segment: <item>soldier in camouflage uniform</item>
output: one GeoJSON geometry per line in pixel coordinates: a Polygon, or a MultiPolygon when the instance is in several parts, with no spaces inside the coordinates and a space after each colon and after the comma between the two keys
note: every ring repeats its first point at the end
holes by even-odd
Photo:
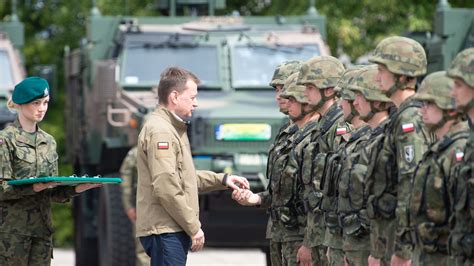
{"type": "MultiPolygon", "coordinates": [[[[122,200],[125,212],[128,217],[132,223],[132,227],[135,228],[136,216],[136,203],[137,181],[138,176],[137,163],[137,147],[135,146],[129,151],[124,159],[120,168],[120,175],[122,179],[121,188],[122,186],[122,200]]],[[[150,258],[145,252],[142,246],[137,237],[135,238],[136,254],[136,266],[144,266],[150,264],[150,258]]],[[[135,230],[133,230],[133,236],[135,236],[135,230]]]]}
{"type": "Polygon", "coordinates": [[[302,133],[315,117],[307,103],[307,99],[304,95],[304,86],[299,86],[295,84],[299,73],[293,73],[286,81],[284,87],[284,91],[280,96],[288,99],[288,114],[294,125],[299,131],[291,136],[288,140],[279,147],[280,151],[283,155],[275,154],[275,165],[280,167],[271,171],[273,177],[278,177],[278,179],[272,180],[271,193],[271,199],[263,193],[255,194],[249,191],[245,191],[242,196],[237,197],[233,192],[233,198],[243,205],[260,205],[260,207],[269,207],[269,211],[274,227],[278,232],[278,236],[282,238],[281,244],[282,260],[282,265],[309,265],[311,262],[311,256],[310,249],[302,246],[306,221],[306,214],[299,198],[297,187],[299,182],[294,172],[289,172],[287,168],[289,153],[300,138],[302,133]]]}
{"type": "Polygon", "coordinates": [[[56,143],[53,137],[40,129],[37,125],[44,118],[49,102],[49,86],[46,80],[38,77],[29,77],[15,86],[12,97],[8,104],[9,109],[16,109],[18,116],[16,120],[0,132],[0,177],[2,184],[0,192],[0,265],[18,265],[22,266],[33,265],[50,265],[52,256],[52,238],[53,230],[51,208],[51,201],[66,202],[76,194],[99,185],[84,184],[73,187],[57,187],[58,183],[53,182],[43,183],[36,183],[32,185],[12,186],[8,185],[6,181],[58,175],[58,156],[56,150],[56,143]]]}
{"type": "MultiPolygon", "coordinates": [[[[269,180],[269,182],[267,190],[259,194],[264,202],[272,202],[272,194],[278,193],[278,186],[282,169],[286,161],[291,145],[289,144],[291,140],[290,138],[295,134],[298,129],[297,126],[293,125],[290,120],[288,120],[280,129],[275,139],[268,152],[267,171],[266,175],[269,180]]],[[[293,73],[298,71],[300,66],[300,61],[288,61],[282,63],[276,68],[272,79],[269,85],[275,88],[275,98],[279,107],[280,112],[286,115],[288,114],[288,100],[282,97],[281,94],[284,90],[284,84],[288,77],[293,73]]],[[[266,238],[270,240],[270,256],[271,264],[275,266],[282,265],[282,247],[284,228],[281,228],[277,223],[274,227],[270,216],[267,227],[266,238]]]]}
{"type": "Polygon", "coordinates": [[[367,265],[371,248],[370,243],[370,221],[367,212],[367,197],[373,183],[372,179],[379,169],[369,169],[368,166],[372,160],[380,160],[375,151],[379,144],[383,139],[383,132],[389,121],[388,109],[391,105],[391,101],[380,89],[374,79],[377,73],[377,67],[373,65],[371,66],[366,66],[357,72],[355,76],[349,82],[347,88],[355,93],[353,104],[359,114],[361,119],[366,122],[371,129],[366,135],[360,137],[350,146],[352,150],[347,156],[348,157],[342,167],[339,185],[339,197],[338,210],[340,226],[343,228],[343,247],[348,265],[367,265]]]}
{"type": "MultiPolygon", "coordinates": [[[[349,126],[339,127],[343,121],[343,113],[336,101],[336,94],[334,90],[344,72],[344,66],[336,58],[329,56],[316,56],[303,63],[298,78],[298,84],[305,85],[305,94],[308,98],[309,104],[321,117],[308,135],[295,150],[294,166],[298,171],[298,176],[301,181],[301,191],[308,214],[308,221],[304,243],[311,247],[314,265],[320,265],[329,263],[326,254],[327,249],[324,245],[325,233],[324,217],[321,208],[322,196],[326,165],[326,158],[329,153],[336,151],[343,138],[341,134],[337,134],[338,128],[342,131],[349,132],[349,126]]],[[[338,264],[343,263],[344,256],[342,250],[334,249],[329,255],[331,264],[338,264]]]]}
{"type": "Polygon", "coordinates": [[[430,74],[425,78],[415,97],[424,103],[421,111],[425,125],[436,134],[438,141],[430,147],[417,167],[413,177],[409,202],[409,223],[413,233],[411,239],[414,245],[414,250],[412,260],[412,265],[447,265],[447,246],[449,231],[448,223],[452,196],[450,192],[456,174],[456,170],[463,158],[463,150],[469,134],[467,122],[461,122],[455,110],[454,99],[450,95],[454,82],[446,76],[446,72],[441,71],[430,74]]]}
{"type": "Polygon", "coordinates": [[[457,110],[468,117],[470,124],[470,134],[465,148],[463,161],[459,169],[455,184],[453,189],[454,197],[453,199],[452,216],[450,220],[449,251],[450,258],[449,265],[474,265],[474,161],[474,132],[472,126],[474,122],[474,48],[469,48],[458,54],[447,71],[447,75],[454,79],[454,86],[453,93],[457,110]]]}
{"type": "Polygon", "coordinates": [[[330,255],[336,259],[329,259],[331,265],[344,265],[342,227],[340,226],[337,212],[338,192],[338,185],[343,164],[348,155],[359,138],[367,133],[369,128],[365,124],[360,118],[352,103],[354,99],[355,94],[346,88],[350,78],[354,76],[359,69],[354,68],[346,71],[343,76],[335,90],[340,99],[340,106],[343,111],[343,119],[336,128],[336,135],[342,137],[338,150],[331,151],[327,154],[326,169],[322,188],[323,198],[321,204],[321,209],[323,213],[325,228],[326,226],[324,245],[330,248],[330,255]]]}
{"type": "Polygon", "coordinates": [[[427,130],[422,120],[420,112],[421,103],[413,99],[415,92],[416,78],[425,74],[427,62],[423,47],[417,42],[409,38],[394,36],[382,40],[377,46],[370,61],[378,65],[377,81],[380,85],[381,90],[391,99],[398,109],[396,113],[391,117],[391,122],[385,134],[383,149],[380,155],[385,157],[386,164],[376,166],[386,168],[384,180],[386,181],[372,197],[369,204],[375,212],[382,213],[387,219],[397,221],[396,225],[380,232],[374,239],[382,252],[377,255],[384,254],[384,258],[392,261],[396,265],[409,265],[412,251],[411,242],[406,240],[404,236],[410,234],[408,226],[407,213],[408,198],[411,177],[417,164],[425,153],[429,144],[433,142],[434,138],[427,130]]]}

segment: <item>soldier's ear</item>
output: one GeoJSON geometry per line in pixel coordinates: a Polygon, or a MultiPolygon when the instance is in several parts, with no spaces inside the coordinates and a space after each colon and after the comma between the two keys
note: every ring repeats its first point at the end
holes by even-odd
{"type": "Polygon", "coordinates": [[[329,87],[331,88],[327,88],[323,90],[324,95],[328,97],[334,95],[336,93],[333,87],[329,87]]]}

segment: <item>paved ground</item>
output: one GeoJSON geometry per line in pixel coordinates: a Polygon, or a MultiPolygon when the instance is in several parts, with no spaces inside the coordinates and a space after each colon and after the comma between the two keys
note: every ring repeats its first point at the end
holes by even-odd
{"type": "MultiPolygon", "coordinates": [[[[209,248],[197,253],[189,253],[187,266],[207,266],[228,265],[251,266],[265,266],[265,254],[261,251],[257,249],[243,249],[239,250],[235,249],[213,249],[209,248]]],[[[52,266],[74,266],[74,254],[73,250],[67,249],[54,249],[54,258],[52,261],[52,266]]]]}

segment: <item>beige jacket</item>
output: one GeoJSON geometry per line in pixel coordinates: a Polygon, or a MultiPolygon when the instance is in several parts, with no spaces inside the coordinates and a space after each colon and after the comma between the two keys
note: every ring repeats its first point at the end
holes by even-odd
{"type": "Polygon", "coordinates": [[[193,236],[200,230],[198,192],[202,192],[226,188],[221,184],[223,175],[208,171],[196,171],[193,162],[189,141],[187,135],[187,125],[164,107],[158,107],[150,116],[140,133],[138,141],[138,156],[137,161],[138,171],[136,237],[174,232],[185,231],[189,236],[193,236]]]}

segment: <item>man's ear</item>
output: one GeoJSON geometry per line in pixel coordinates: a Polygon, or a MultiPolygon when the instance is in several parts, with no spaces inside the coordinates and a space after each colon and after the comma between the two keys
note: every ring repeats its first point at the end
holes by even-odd
{"type": "Polygon", "coordinates": [[[326,97],[333,96],[331,95],[335,94],[334,88],[332,87],[328,88],[327,88],[323,90],[325,92],[323,92],[326,97]]]}
{"type": "Polygon", "coordinates": [[[168,102],[175,104],[177,104],[178,100],[179,93],[175,90],[173,90],[169,95],[168,102]]]}

